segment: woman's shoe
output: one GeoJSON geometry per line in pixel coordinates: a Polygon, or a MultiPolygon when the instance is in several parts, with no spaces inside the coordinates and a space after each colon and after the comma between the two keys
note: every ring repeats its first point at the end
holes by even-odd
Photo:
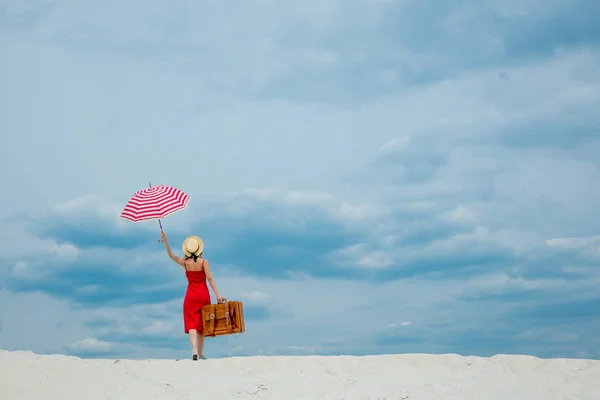
{"type": "Polygon", "coordinates": [[[194,360],[194,361],[198,360],[198,356],[197,354],[193,354],[192,356],[192,360],[194,360]]]}

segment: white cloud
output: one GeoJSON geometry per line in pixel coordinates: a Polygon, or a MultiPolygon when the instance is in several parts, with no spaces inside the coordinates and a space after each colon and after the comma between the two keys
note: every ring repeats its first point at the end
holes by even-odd
{"type": "Polygon", "coordinates": [[[555,238],[546,240],[546,244],[550,247],[553,247],[567,249],[582,249],[587,248],[593,246],[597,246],[600,250],[600,234],[595,236],[580,238],[555,238]]]}
{"type": "Polygon", "coordinates": [[[596,236],[573,238],[555,238],[546,240],[546,245],[552,249],[572,251],[577,252],[582,255],[596,260],[600,260],[600,235],[594,235],[596,236]]]}
{"type": "Polygon", "coordinates": [[[444,251],[452,252],[463,251],[467,247],[480,245],[485,246],[494,245],[517,251],[521,250],[525,251],[533,248],[537,242],[532,238],[528,237],[527,233],[509,229],[502,229],[494,231],[485,226],[476,225],[473,231],[469,233],[458,233],[453,235],[449,238],[436,241],[427,247],[427,250],[444,251]]]}
{"type": "Polygon", "coordinates": [[[174,331],[176,327],[175,324],[168,322],[157,320],[159,321],[154,321],[149,325],[141,329],[141,333],[156,334],[161,334],[170,333],[174,331]]]}
{"type": "Polygon", "coordinates": [[[86,338],[68,345],[68,348],[73,351],[78,352],[84,353],[91,352],[104,352],[112,350],[115,344],[107,342],[98,340],[94,338],[86,338]]]}
{"type": "Polygon", "coordinates": [[[327,204],[333,200],[332,195],[325,191],[301,191],[295,190],[291,191],[278,188],[274,188],[255,189],[248,189],[242,192],[242,193],[258,200],[295,205],[320,205],[327,204]]]}
{"type": "Polygon", "coordinates": [[[406,149],[410,139],[410,137],[406,135],[405,136],[401,136],[388,141],[383,144],[379,150],[379,153],[383,155],[390,153],[397,153],[402,151],[406,149]]]}
{"type": "Polygon", "coordinates": [[[149,228],[149,224],[135,224],[129,221],[124,220],[119,217],[122,211],[133,192],[145,188],[145,186],[140,185],[132,189],[131,193],[122,193],[121,202],[113,200],[108,196],[103,196],[99,194],[80,196],[59,203],[54,206],[50,215],[55,218],[59,218],[66,224],[72,224],[76,225],[82,221],[102,221],[122,231],[130,231],[134,229],[149,228]]]}
{"type": "Polygon", "coordinates": [[[511,277],[504,273],[498,273],[496,274],[487,274],[471,278],[466,282],[468,286],[469,290],[481,290],[483,291],[493,289],[512,287],[535,290],[537,289],[552,290],[560,289],[561,286],[568,284],[565,279],[527,279],[520,277],[511,277]]]}
{"type": "Polygon", "coordinates": [[[75,291],[80,294],[92,294],[96,293],[101,289],[101,285],[84,285],[86,286],[76,287],[75,291]]]}
{"type": "Polygon", "coordinates": [[[394,259],[389,253],[382,250],[371,250],[368,245],[364,243],[359,243],[340,249],[327,256],[339,266],[343,268],[352,268],[356,267],[368,269],[388,268],[394,264],[394,259]]]}
{"type": "Polygon", "coordinates": [[[58,257],[71,260],[72,261],[76,260],[79,254],[79,249],[75,246],[71,244],[61,244],[59,245],[55,244],[51,247],[50,251],[58,256],[58,257]]]}
{"type": "Polygon", "coordinates": [[[332,214],[338,218],[343,223],[351,224],[355,222],[364,222],[369,223],[376,219],[380,218],[386,215],[390,214],[391,210],[383,205],[374,202],[361,204],[350,204],[344,201],[337,206],[330,208],[332,214]]]}
{"type": "Polygon", "coordinates": [[[240,295],[242,299],[250,305],[255,305],[266,306],[271,303],[271,296],[265,293],[258,291],[254,291],[252,292],[245,292],[240,295]]]}
{"type": "Polygon", "coordinates": [[[265,249],[265,253],[281,256],[289,256],[293,255],[297,252],[297,248],[293,246],[272,246],[265,249]]]}
{"type": "Polygon", "coordinates": [[[389,325],[390,328],[405,327],[411,326],[413,325],[411,322],[407,321],[403,321],[398,324],[394,323],[393,323],[389,325]]]}
{"type": "Polygon", "coordinates": [[[27,271],[27,263],[23,261],[19,261],[15,263],[12,270],[14,274],[21,274],[27,271]]]}
{"type": "Polygon", "coordinates": [[[441,217],[444,220],[451,222],[462,224],[473,224],[478,222],[477,214],[474,210],[462,205],[459,205],[452,210],[444,213],[441,217]]]}

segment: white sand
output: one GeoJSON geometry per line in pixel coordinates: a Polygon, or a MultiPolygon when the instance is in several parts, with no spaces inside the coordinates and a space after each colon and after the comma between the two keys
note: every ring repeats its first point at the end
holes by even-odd
{"type": "Polygon", "coordinates": [[[418,354],[358,357],[241,357],[200,361],[182,360],[90,360],[60,355],[39,355],[29,352],[9,352],[0,350],[0,399],[12,400],[123,399],[130,400],[145,399],[278,399],[283,400],[300,399],[455,399],[550,400],[555,399],[600,400],[600,360],[540,359],[528,356],[496,356],[489,358],[418,354]]]}

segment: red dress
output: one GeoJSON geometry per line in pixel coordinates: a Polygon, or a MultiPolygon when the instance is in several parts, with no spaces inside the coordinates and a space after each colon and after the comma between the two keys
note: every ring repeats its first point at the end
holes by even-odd
{"type": "Polygon", "coordinates": [[[201,333],[202,331],[202,325],[201,310],[204,305],[211,303],[210,295],[206,281],[206,275],[204,269],[200,271],[188,271],[186,268],[186,277],[188,281],[187,290],[183,302],[184,331],[187,335],[191,329],[195,329],[201,333]]]}

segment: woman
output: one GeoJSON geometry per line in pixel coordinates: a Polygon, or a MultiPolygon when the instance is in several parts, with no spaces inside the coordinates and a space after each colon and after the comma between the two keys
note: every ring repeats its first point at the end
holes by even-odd
{"type": "Polygon", "coordinates": [[[202,325],[201,310],[204,305],[211,303],[210,294],[206,282],[207,279],[219,303],[223,300],[217,289],[209,267],[208,261],[203,258],[203,242],[198,236],[190,236],[185,239],[182,245],[185,258],[181,258],[175,255],[171,250],[164,232],[161,229],[161,235],[169,257],[184,268],[188,282],[187,290],[183,302],[183,308],[184,330],[189,336],[192,349],[192,360],[206,359],[203,354],[204,341],[204,337],[202,333],[202,325]]]}

